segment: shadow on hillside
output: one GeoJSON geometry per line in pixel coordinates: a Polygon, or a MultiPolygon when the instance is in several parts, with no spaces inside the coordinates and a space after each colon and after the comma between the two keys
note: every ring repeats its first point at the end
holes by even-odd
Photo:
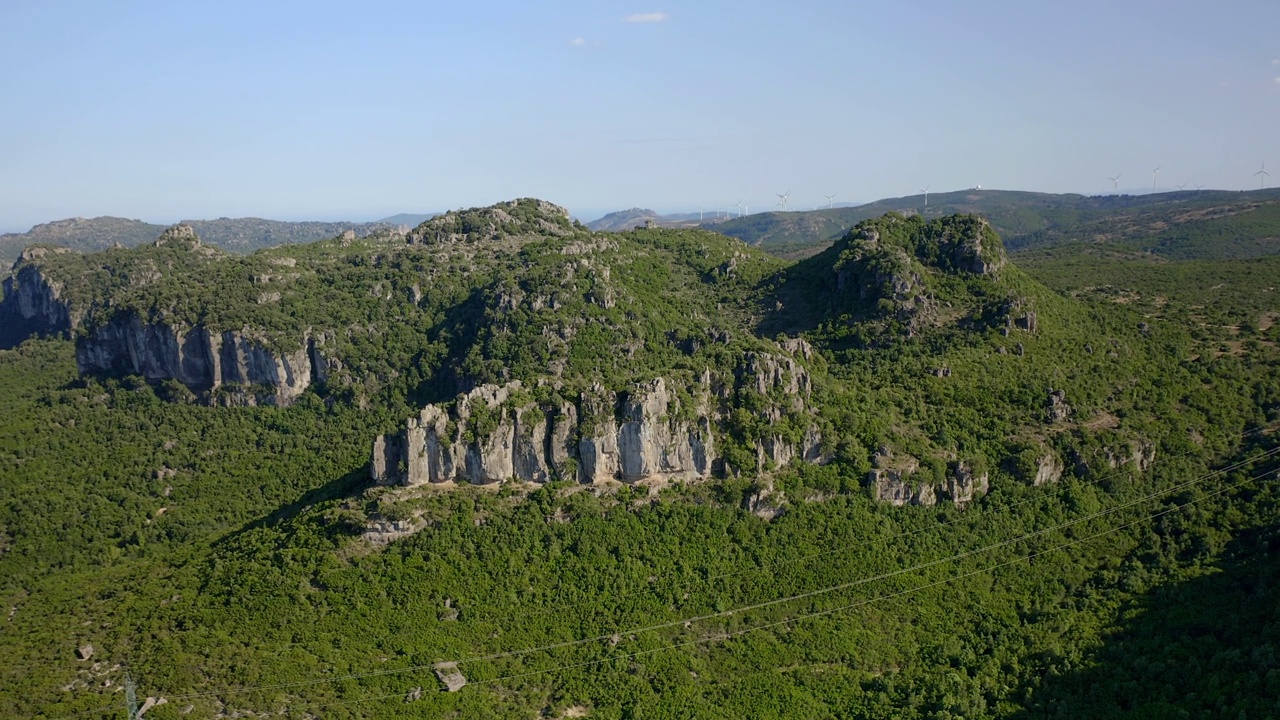
{"type": "Polygon", "coordinates": [[[0,312],[0,350],[8,350],[16,348],[28,339],[40,335],[35,324],[25,320],[20,317],[16,317],[8,313],[0,312]]]}
{"type": "Polygon", "coordinates": [[[815,330],[829,315],[834,289],[833,265],[837,256],[835,248],[829,249],[791,265],[765,280],[767,291],[762,295],[756,330],[759,335],[768,338],[782,332],[792,337],[815,330]]]}
{"type": "Polygon", "coordinates": [[[1280,717],[1280,577],[1280,525],[1248,532],[1230,544],[1212,574],[1155,590],[1125,610],[1119,626],[1106,637],[1090,668],[1043,679],[1040,686],[1025,690],[1023,711],[1014,716],[1020,720],[1084,718],[1247,718],[1280,717]]]}
{"type": "MultiPolygon", "coordinates": [[[[271,527],[294,518],[307,509],[320,503],[354,496],[370,484],[369,469],[365,466],[307,492],[296,500],[279,508],[271,514],[252,521],[216,541],[215,546],[228,544],[248,532],[265,527],[271,527]]],[[[358,534],[364,528],[346,527],[335,524],[332,529],[337,533],[358,534]]]]}

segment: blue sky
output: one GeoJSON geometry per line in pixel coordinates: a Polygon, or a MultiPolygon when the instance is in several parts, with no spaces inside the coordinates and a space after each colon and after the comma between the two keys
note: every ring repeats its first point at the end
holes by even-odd
{"type": "Polygon", "coordinates": [[[1,0],[0,10],[0,229],[14,230],[61,217],[110,214],[156,221],[246,215],[280,218],[370,218],[537,196],[565,205],[586,218],[633,204],[671,211],[745,200],[761,210],[790,188],[793,208],[821,204],[828,192],[847,202],[972,186],[1091,194],[1110,190],[1108,177],[1122,171],[1121,188],[1149,188],[1157,165],[1162,188],[1186,183],[1233,189],[1257,186],[1252,174],[1266,158],[1280,176],[1280,6],[1275,0],[1159,0],[824,2],[562,0],[557,2],[77,2],[1,0]]]}

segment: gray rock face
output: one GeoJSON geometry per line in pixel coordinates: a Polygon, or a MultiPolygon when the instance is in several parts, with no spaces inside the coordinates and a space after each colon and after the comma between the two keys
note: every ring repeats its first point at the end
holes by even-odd
{"type": "Polygon", "coordinates": [[[872,459],[876,467],[868,473],[868,484],[876,500],[899,506],[909,505],[932,506],[945,499],[962,508],[978,497],[989,492],[989,473],[976,473],[970,463],[962,461],[952,464],[944,481],[938,484],[914,480],[913,476],[919,467],[917,460],[909,456],[896,456],[890,448],[882,447],[872,459]]]}
{"type": "Polygon", "coordinates": [[[911,479],[911,472],[902,468],[875,468],[868,473],[868,482],[877,501],[884,502],[897,506],[912,505],[925,505],[930,506],[936,504],[936,493],[930,484],[912,484],[911,479]]]}
{"type": "Polygon", "coordinates": [[[681,419],[682,406],[663,378],[633,386],[622,398],[597,384],[582,394],[578,406],[569,403],[546,409],[532,402],[512,402],[512,394],[522,389],[519,381],[503,386],[485,385],[459,397],[451,411],[430,404],[398,434],[376,438],[372,453],[371,474],[375,482],[385,485],[460,482],[487,484],[512,480],[540,483],[568,476],[581,483],[634,482],[650,479],[696,479],[710,476],[715,455],[710,419],[705,401],[681,419]]]}
{"type": "Polygon", "coordinates": [[[123,313],[105,324],[99,325],[77,340],[76,355],[79,371],[83,374],[111,374],[140,375],[152,381],[175,379],[197,393],[224,388],[224,400],[231,404],[254,404],[262,402],[283,406],[294,402],[314,381],[326,377],[326,363],[316,343],[310,337],[296,350],[287,353],[273,350],[246,331],[210,332],[201,326],[182,328],[162,323],[145,323],[136,313],[123,313]]]}
{"type": "Polygon", "coordinates": [[[467,680],[458,668],[457,663],[453,662],[441,662],[434,665],[434,670],[438,678],[444,685],[446,690],[451,693],[459,691],[467,684],[467,680]]]}
{"type": "Polygon", "coordinates": [[[1051,391],[1048,397],[1046,409],[1049,422],[1059,422],[1067,419],[1071,416],[1072,409],[1066,400],[1066,396],[1065,391],[1059,390],[1055,391],[1051,391]]]}
{"type": "MultiPolygon", "coordinates": [[[[61,297],[62,286],[45,275],[38,265],[23,265],[21,260],[15,274],[3,280],[3,299],[0,303],[0,321],[22,326],[27,332],[35,334],[59,334],[68,332],[79,324],[80,318],[61,297]]],[[[50,251],[40,248],[29,248],[23,255],[24,260],[34,259],[50,251]]]]}
{"type": "Polygon", "coordinates": [[[548,413],[531,403],[516,408],[509,403],[512,393],[522,389],[519,381],[503,386],[483,385],[458,398],[452,411],[429,404],[398,433],[377,438],[374,445],[371,475],[375,482],[384,485],[400,484],[412,486],[456,482],[487,484],[514,479],[546,483],[570,458],[565,449],[576,415],[572,412],[548,413]]]}
{"type": "Polygon", "coordinates": [[[740,382],[749,383],[758,394],[768,396],[774,389],[802,403],[808,398],[811,392],[811,379],[807,370],[792,357],[769,353],[750,352],[745,355],[740,373],[740,382]]]}
{"type": "Polygon", "coordinates": [[[1107,446],[1087,455],[1079,454],[1076,465],[1084,473],[1092,473],[1096,467],[1102,465],[1111,470],[1116,470],[1128,464],[1139,473],[1144,473],[1153,465],[1156,455],[1155,445],[1148,440],[1129,440],[1126,445],[1122,440],[1120,445],[1107,446]]]}
{"type": "Polygon", "coordinates": [[[951,501],[958,507],[963,507],[971,502],[977,497],[986,494],[989,490],[989,476],[988,472],[976,473],[968,463],[962,461],[954,465],[945,482],[939,489],[939,495],[951,501]]]}
{"type": "MultiPolygon", "coordinates": [[[[1005,265],[1006,257],[1002,249],[998,249],[994,252],[984,247],[981,234],[974,235],[953,239],[952,260],[955,267],[978,275],[989,275],[997,272],[1005,265]]],[[[983,228],[987,227],[987,222],[982,220],[983,228]]]]}
{"type": "Polygon", "coordinates": [[[1038,458],[1036,475],[1033,479],[1033,485],[1038,486],[1057,483],[1062,477],[1064,470],[1063,463],[1053,451],[1047,451],[1038,458]]]}

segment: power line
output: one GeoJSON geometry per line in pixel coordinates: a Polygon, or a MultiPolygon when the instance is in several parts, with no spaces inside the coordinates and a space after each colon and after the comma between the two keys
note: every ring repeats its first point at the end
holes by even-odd
{"type": "MultiPolygon", "coordinates": [[[[828,587],[718,612],[600,635],[529,648],[485,655],[468,657],[453,662],[458,665],[475,662],[503,659],[609,640],[616,635],[625,636],[665,629],[756,610],[839,591],[976,555],[1031,539],[1113,513],[1197,484],[1209,478],[1229,472],[1280,453],[1279,446],[1257,456],[1239,461],[1223,468],[1202,474],[1190,480],[1115,506],[1008,540],[995,543],[951,556],[828,587]]],[[[223,696],[257,691],[287,689],[434,669],[438,663],[290,682],[166,696],[171,701],[223,696]]]]}
{"type": "Polygon", "coordinates": [[[750,611],[842,590],[871,582],[887,579],[910,572],[929,568],[949,561],[961,559],[1027,540],[1110,514],[1165,494],[1189,487],[1215,475],[1226,473],[1280,452],[1280,447],[1276,447],[1255,458],[1241,461],[1232,466],[1208,473],[1179,485],[1084,516],[1021,536],[964,552],[947,558],[943,558],[816,590],[733,609],[664,623],[577,640],[552,644],[541,647],[466,658],[454,661],[458,664],[517,656],[537,652],[610,639],[615,635],[628,635],[669,628],[689,622],[698,622],[750,611]]]}
{"type": "MultiPolygon", "coordinates": [[[[671,586],[672,590],[692,591],[696,585],[705,585],[710,582],[765,570],[780,568],[842,553],[856,546],[852,544],[843,544],[829,549],[796,558],[777,560],[701,578],[687,579],[680,584],[671,586]]],[[[957,516],[952,518],[943,518],[936,524],[905,531],[883,538],[884,543],[917,535],[974,518],[957,516]]],[[[657,588],[652,585],[611,595],[616,600],[628,598],[647,593],[657,593],[657,588]]],[[[995,509],[1005,512],[1042,500],[1042,496],[1030,496],[995,509]]],[[[1086,481],[1085,485],[1094,485],[1127,474],[1128,470],[1118,470],[1086,481]]],[[[1271,430],[1274,422],[1229,437],[1239,440],[1271,430]]],[[[522,613],[522,617],[535,619],[561,610],[553,606],[522,613]]],[[[1187,451],[1170,457],[1181,458],[1195,455],[1195,451],[1187,451]]],[[[977,514],[985,516],[993,511],[988,510],[977,514]]]]}
{"type": "MultiPolygon", "coordinates": [[[[1198,502],[1233,490],[1269,474],[1269,470],[1200,497],[1116,527],[1063,543],[1054,547],[993,565],[914,587],[861,600],[851,603],[721,634],[595,660],[512,674],[468,683],[475,686],[593,666],[620,660],[632,659],[661,652],[737,637],[748,633],[842,612],[885,600],[892,599],[993,571],[1087,542],[1186,508],[1198,502]]],[[[347,705],[406,696],[406,691],[392,694],[329,703],[325,706],[347,705]]],[[[436,692],[446,692],[442,688],[436,692]]]]}

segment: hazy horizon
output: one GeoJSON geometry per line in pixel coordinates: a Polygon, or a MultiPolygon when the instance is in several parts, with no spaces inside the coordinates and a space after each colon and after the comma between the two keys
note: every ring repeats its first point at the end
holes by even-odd
{"type": "MultiPolygon", "coordinates": [[[[315,216],[299,214],[266,217],[261,215],[217,216],[202,216],[190,213],[165,218],[133,217],[109,212],[91,216],[82,214],[46,219],[30,225],[16,227],[0,224],[0,234],[20,234],[28,232],[35,226],[79,217],[88,219],[105,216],[122,218],[162,225],[170,225],[185,221],[251,217],[284,222],[349,222],[358,223],[375,222],[401,214],[438,214],[476,205],[415,210],[404,210],[386,214],[368,213],[355,213],[348,215],[315,216]]],[[[701,209],[709,219],[714,218],[718,208],[724,215],[738,215],[736,205],[726,204],[716,205],[668,207],[654,207],[624,202],[608,209],[591,209],[581,210],[566,206],[574,218],[586,222],[597,220],[611,213],[622,212],[636,208],[651,210],[661,215],[677,215],[696,214],[701,209]]],[[[835,201],[833,208],[849,207],[919,195],[910,193],[905,195],[875,197],[869,200],[847,201],[835,201]]],[[[1117,193],[1121,195],[1139,195],[1178,192],[1178,188],[1141,189],[1121,187],[1117,193]]],[[[825,198],[817,204],[795,205],[793,194],[789,212],[803,212],[825,209],[825,198]]],[[[758,206],[751,206],[747,213],[752,215],[779,211],[776,201],[773,205],[763,202],[758,206]]],[[[1206,188],[1185,188],[1184,192],[1192,193],[1198,190],[1220,192],[1240,192],[1258,188],[1206,188]]],[[[976,189],[971,187],[938,190],[930,189],[930,196],[976,189]]],[[[982,187],[981,191],[1026,192],[1040,192],[1011,188],[994,188],[982,187]]],[[[1070,194],[1099,196],[1113,194],[1109,192],[1075,193],[1068,191],[1061,194],[1070,194]]],[[[500,198],[494,203],[516,198],[500,198]]],[[[555,198],[539,198],[555,203],[555,198]]]]}
{"type": "Polygon", "coordinates": [[[231,2],[197,8],[145,1],[126,4],[9,2],[0,7],[0,61],[12,70],[0,77],[0,94],[8,111],[0,119],[0,227],[16,229],[67,217],[110,215],[158,221],[219,216],[356,220],[481,205],[521,196],[545,197],[585,217],[637,205],[671,213],[745,198],[762,211],[790,188],[793,209],[821,205],[825,194],[864,201],[974,185],[1046,192],[1108,193],[1118,172],[1121,190],[1199,184],[1233,190],[1256,188],[1259,165],[1268,158],[1280,169],[1280,48],[1270,35],[1280,21],[1280,4],[1241,0],[1230,8],[1191,2],[1035,4],[1008,2],[893,4],[709,2],[687,7],[566,2],[547,7],[505,1],[444,7],[392,1],[371,7],[231,2]]]}

